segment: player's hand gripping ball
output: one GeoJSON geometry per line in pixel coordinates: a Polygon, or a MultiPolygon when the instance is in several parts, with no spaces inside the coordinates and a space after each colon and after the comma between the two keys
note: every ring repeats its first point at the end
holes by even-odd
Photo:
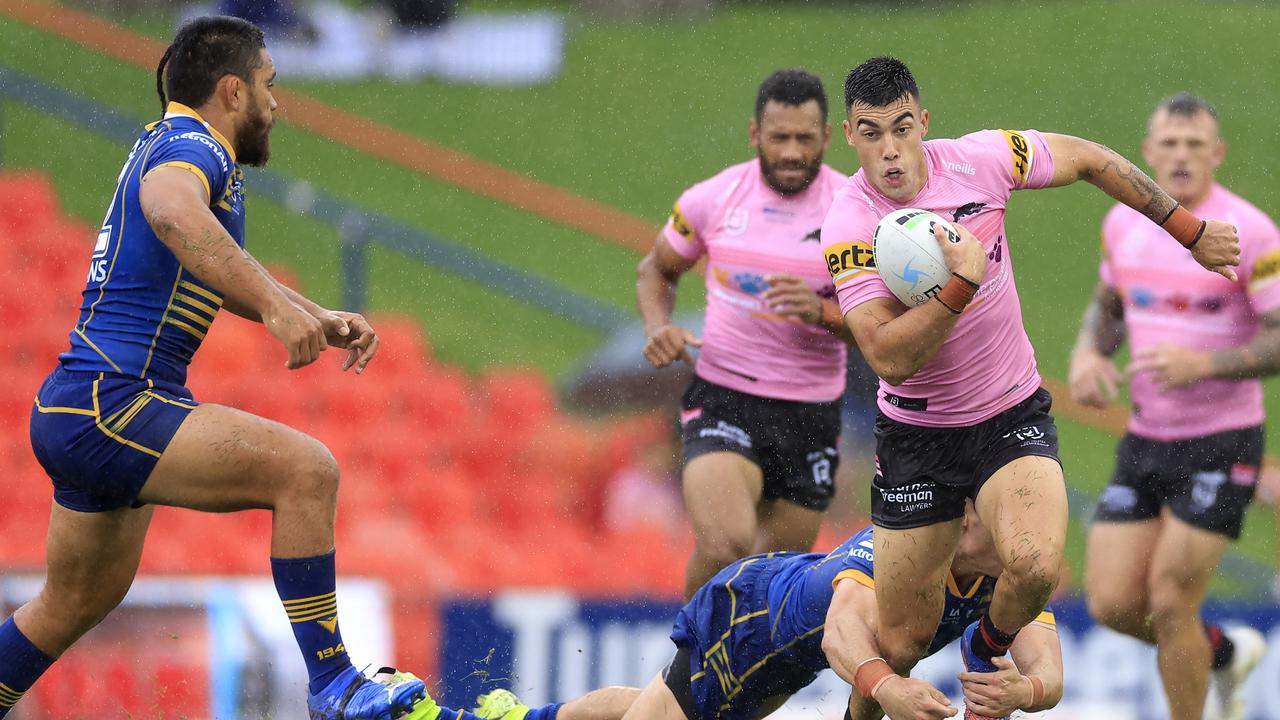
{"type": "Polygon", "coordinates": [[[941,225],[952,243],[959,243],[961,238],[952,224],[933,212],[916,209],[901,209],[889,213],[878,223],[873,239],[873,250],[876,267],[883,281],[899,300],[909,307],[922,305],[938,294],[952,275],[946,263],[934,231],[934,226],[941,225]]]}

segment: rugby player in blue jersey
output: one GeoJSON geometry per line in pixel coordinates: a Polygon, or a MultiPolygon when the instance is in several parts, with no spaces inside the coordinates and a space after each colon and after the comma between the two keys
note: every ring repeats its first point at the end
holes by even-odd
{"type": "Polygon", "coordinates": [[[292,428],[228,407],[197,403],[184,386],[188,365],[220,308],[259,322],[286,348],[288,369],[310,365],[328,346],[346,350],[343,368],[362,372],[377,350],[377,336],[361,315],[327,310],[279,283],[244,249],[243,165],[265,164],[276,105],[271,92],[275,73],[260,30],[244,20],[208,16],[184,25],[160,61],[156,77],[164,118],[145,127],[128,155],[94,247],[80,316],[70,335],[70,346],[38,391],[29,426],[34,453],[53,481],[55,501],[49,521],[46,581],[38,596],[0,625],[0,718],[55,660],[122,601],[135,575],[155,504],[211,512],[272,510],[271,571],[309,673],[309,715],[315,720],[367,718],[390,720],[424,694],[420,680],[374,683],[352,666],[338,626],[334,560],[334,528],[339,472],[331,453],[318,441],[292,428]]]}
{"type": "MultiPolygon", "coordinates": [[[[672,663],[645,688],[604,688],[571,702],[530,709],[504,689],[487,694],[472,713],[442,708],[428,697],[404,720],[752,720],[768,715],[828,667],[857,689],[851,694],[848,717],[854,720],[936,720],[957,714],[945,696],[927,682],[894,674],[877,649],[878,614],[874,590],[873,531],[869,526],[829,553],[776,553],[752,556],[730,564],[698,591],[676,617],[672,637],[677,649],[672,663]]],[[[1004,718],[1017,710],[1032,712],[1054,707],[1062,697],[1062,662],[1053,613],[1048,610],[1018,634],[1011,648],[1014,663],[1002,656],[994,657],[995,673],[960,673],[967,715],[1004,718]]],[[[982,526],[971,501],[967,501],[961,537],[946,583],[945,607],[927,652],[932,655],[962,635],[966,627],[988,609],[1002,564],[989,532],[982,526]]]]}

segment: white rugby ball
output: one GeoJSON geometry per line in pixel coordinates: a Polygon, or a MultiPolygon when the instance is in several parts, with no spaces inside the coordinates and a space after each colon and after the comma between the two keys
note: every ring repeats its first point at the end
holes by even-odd
{"type": "Polygon", "coordinates": [[[901,209],[889,213],[878,222],[873,240],[873,251],[877,270],[884,282],[897,298],[910,307],[924,304],[940,292],[952,275],[946,264],[933,230],[935,225],[942,225],[953,243],[961,239],[952,224],[933,212],[916,209],[901,209]]]}

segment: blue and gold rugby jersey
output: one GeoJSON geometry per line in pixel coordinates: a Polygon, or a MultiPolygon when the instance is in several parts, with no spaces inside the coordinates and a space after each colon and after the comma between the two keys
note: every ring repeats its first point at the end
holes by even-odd
{"type": "MultiPolygon", "coordinates": [[[[813,645],[811,654],[800,651],[797,655],[812,658],[815,672],[828,666],[820,648],[821,634],[813,631],[824,626],[836,583],[847,577],[874,589],[874,566],[872,526],[859,532],[826,555],[812,553],[793,556],[782,561],[785,565],[771,578],[767,601],[774,622],[773,643],[779,646],[800,638],[813,645]]],[[[967,625],[977,620],[990,604],[996,581],[995,577],[979,576],[968,588],[959,588],[952,576],[948,573],[944,608],[940,623],[926,654],[930,656],[961,636],[967,625]]],[[[1045,610],[1036,620],[1051,625],[1055,624],[1053,613],[1045,610]]]]}
{"type": "Polygon", "coordinates": [[[78,323],[71,333],[71,348],[58,359],[67,370],[111,373],[184,385],[188,366],[222,304],[222,295],[186,270],[152,230],[142,212],[138,196],[142,178],[152,169],[169,166],[187,169],[209,189],[211,211],[239,246],[244,247],[245,216],[242,189],[243,176],[230,143],[189,107],[170,102],[163,120],[147,125],[130,152],[94,247],[78,323]]]}

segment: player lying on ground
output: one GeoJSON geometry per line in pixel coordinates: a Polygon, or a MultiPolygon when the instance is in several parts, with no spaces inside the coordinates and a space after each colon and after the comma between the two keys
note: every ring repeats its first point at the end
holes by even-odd
{"type": "Polygon", "coordinates": [[[1214,180],[1226,152],[1215,109],[1198,96],[1178,95],[1164,100],[1149,119],[1143,153],[1161,186],[1181,203],[1201,214],[1231,218],[1239,229],[1242,257],[1236,282],[1205,272],[1139,214],[1120,204],[1108,213],[1102,227],[1103,255],[1097,292],[1087,311],[1071,361],[1071,391],[1079,402],[1101,408],[1114,399],[1124,377],[1111,359],[1127,339],[1133,361],[1128,369],[1133,410],[1110,483],[1102,493],[1089,533],[1085,583],[1091,614],[1103,625],[1156,645],[1159,668],[1172,720],[1199,720],[1210,704],[1209,718],[1243,720],[1242,681],[1262,657],[1266,644],[1260,632],[1240,625],[1224,627],[1201,621],[1200,607],[1228,543],[1238,539],[1257,484],[1263,455],[1264,417],[1262,378],[1280,371],[1280,232],[1267,215],[1214,180]],[[1207,694],[1212,666],[1215,693],[1207,694]]]}
{"type": "Polygon", "coordinates": [[[843,314],[866,360],[882,379],[876,435],[878,465],[871,498],[877,556],[883,570],[876,583],[880,648],[891,666],[902,674],[926,652],[944,604],[942,589],[958,539],[966,498],[971,498],[993,536],[1004,567],[987,612],[966,631],[963,657],[970,670],[992,670],[991,658],[1003,655],[1022,629],[1038,617],[1056,587],[1067,531],[1067,500],[1049,394],[1041,388],[1032,347],[1024,328],[1004,223],[1005,208],[1014,190],[1057,187],[1085,180],[1165,229],[1199,265],[1233,280],[1241,251],[1235,229],[1226,223],[1200,220],[1120,155],[1089,140],[1032,131],[986,130],[955,139],[925,140],[930,119],[910,70],[893,58],[873,58],[851,71],[845,82],[846,140],[856,149],[861,166],[833,202],[821,234],[843,314]],[[956,223],[960,239],[950,242],[939,225],[937,238],[953,277],[932,299],[909,309],[892,293],[878,273],[870,252],[875,229],[883,216],[906,207],[932,211],[956,223]]]}
{"type": "MultiPolygon", "coordinates": [[[[829,553],[776,553],[747,557],[728,566],[702,587],[677,616],[671,638],[678,649],[669,667],[645,688],[605,688],[570,702],[529,709],[503,690],[485,697],[474,713],[439,708],[430,698],[419,703],[406,720],[475,720],[482,717],[509,720],[751,720],[768,715],[828,667],[857,689],[850,695],[849,712],[852,720],[876,720],[886,713],[891,720],[924,720],[950,717],[958,712],[938,690],[924,681],[894,674],[879,656],[873,530],[869,526],[829,553]]],[[[990,716],[1004,716],[1016,710],[1037,711],[1055,706],[1062,696],[1062,661],[1053,615],[1046,610],[1016,638],[1011,650],[1015,664],[998,657],[994,673],[960,673],[967,707],[990,716]]],[[[945,583],[945,614],[942,623],[930,617],[932,637],[926,653],[935,653],[960,636],[967,625],[987,610],[1002,566],[991,537],[969,503],[964,517],[958,548],[945,583]]]]}
{"type": "Polygon", "coordinates": [[[322,443],[287,426],[225,406],[197,403],[184,385],[189,364],[220,308],[262,323],[288,351],[288,368],[308,366],[329,346],[347,349],[344,367],[361,372],[377,351],[377,335],[360,314],[328,311],[276,281],[243,247],[245,226],[242,165],[265,165],[276,105],[271,90],[276,75],[261,30],[241,19],[205,16],[183,26],[161,60],[156,75],[165,116],[143,129],[125,164],[93,254],[80,318],[71,334],[71,346],[39,390],[31,417],[31,441],[37,458],[53,481],[55,502],[49,522],[47,579],[39,594],[0,627],[0,718],[57,658],[117,606],[133,583],[155,504],[212,512],[271,509],[271,571],[309,675],[309,710],[312,720],[388,719],[424,693],[420,680],[375,684],[352,666],[338,625],[334,551],[338,466],[322,443]]]}

